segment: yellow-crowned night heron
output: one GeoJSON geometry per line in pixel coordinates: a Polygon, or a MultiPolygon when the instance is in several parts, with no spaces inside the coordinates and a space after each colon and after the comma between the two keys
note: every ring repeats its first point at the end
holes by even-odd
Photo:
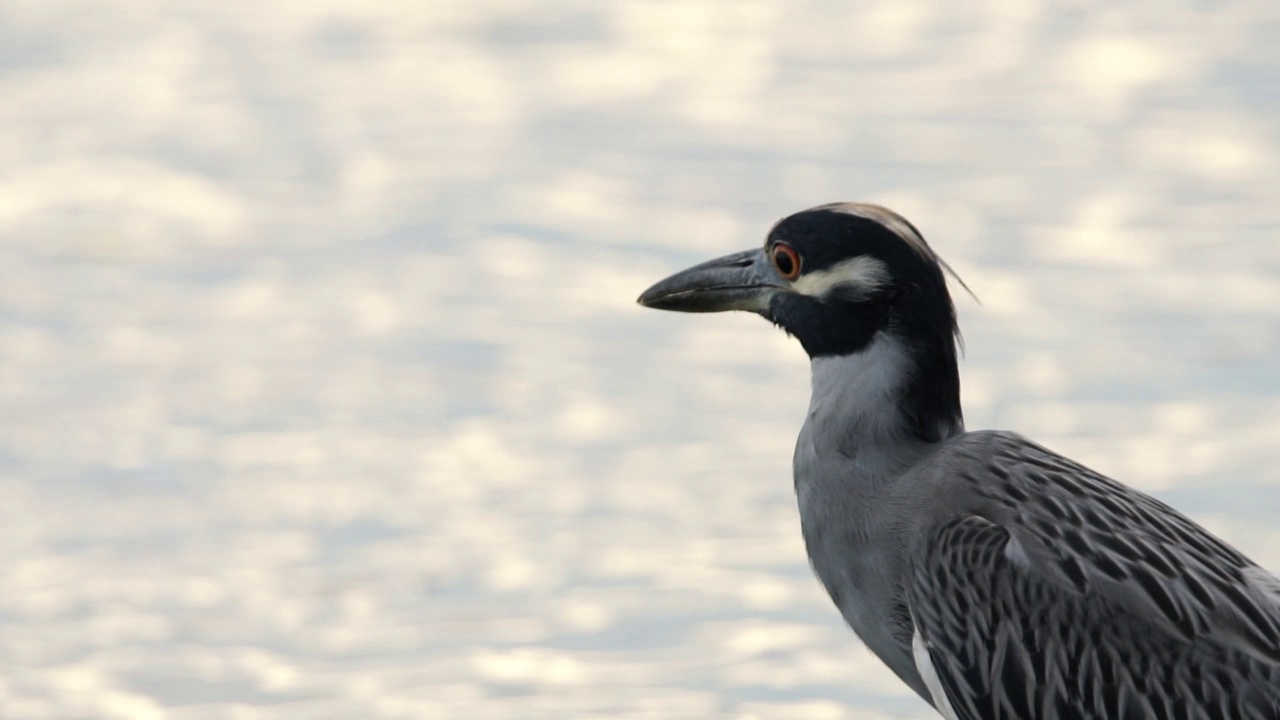
{"type": "Polygon", "coordinates": [[[1007,431],[968,432],[963,428],[957,367],[955,311],[943,277],[946,267],[909,222],[884,207],[840,202],[791,215],[774,226],[762,247],[701,264],[657,283],[638,299],[643,306],[684,312],[751,311],[764,316],[798,339],[812,359],[812,400],[794,455],[794,477],[807,553],[816,573],[852,630],[911,688],[952,720],[1116,718],[1280,719],[1280,581],[1230,546],[1166,505],[1007,431]]]}

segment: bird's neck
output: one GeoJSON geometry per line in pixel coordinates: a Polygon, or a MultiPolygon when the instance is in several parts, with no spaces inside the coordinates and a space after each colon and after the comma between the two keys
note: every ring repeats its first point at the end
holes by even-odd
{"type": "Polygon", "coordinates": [[[858,456],[870,461],[882,461],[890,465],[911,461],[911,456],[963,431],[953,345],[949,356],[926,344],[905,342],[894,335],[881,331],[860,352],[844,355],[812,358],[812,395],[809,414],[810,428],[822,436],[813,438],[827,447],[850,457],[858,456]],[[951,357],[949,367],[928,360],[951,357]]]}

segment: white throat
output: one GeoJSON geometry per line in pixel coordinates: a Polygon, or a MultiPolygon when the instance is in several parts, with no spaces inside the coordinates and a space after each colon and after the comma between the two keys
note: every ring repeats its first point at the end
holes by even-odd
{"type": "Polygon", "coordinates": [[[813,357],[813,396],[809,401],[809,416],[805,420],[805,434],[817,456],[840,457],[853,462],[868,479],[876,477],[886,478],[898,473],[918,457],[922,443],[910,435],[901,404],[902,391],[913,370],[908,349],[899,339],[879,332],[866,349],[855,354],[832,357],[813,357]]]}
{"type": "Polygon", "coordinates": [[[812,361],[812,394],[807,421],[817,451],[836,451],[847,455],[871,453],[877,448],[911,443],[906,436],[905,419],[900,406],[904,385],[912,371],[912,361],[906,348],[900,340],[883,332],[876,335],[868,347],[859,353],[843,356],[816,357],[812,361]]]}

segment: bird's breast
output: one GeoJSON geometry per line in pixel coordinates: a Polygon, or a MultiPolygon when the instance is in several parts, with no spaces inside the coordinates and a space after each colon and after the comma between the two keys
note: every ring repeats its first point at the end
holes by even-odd
{"type": "Polygon", "coordinates": [[[839,453],[824,453],[815,448],[808,433],[802,432],[797,449],[795,468],[796,490],[803,536],[811,566],[847,623],[869,648],[918,693],[925,688],[911,659],[911,628],[904,626],[905,584],[907,561],[904,508],[886,489],[886,481],[852,458],[839,453]]]}

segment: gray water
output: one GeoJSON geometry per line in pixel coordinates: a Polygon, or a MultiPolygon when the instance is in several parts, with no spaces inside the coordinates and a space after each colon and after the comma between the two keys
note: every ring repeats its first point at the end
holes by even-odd
{"type": "Polygon", "coordinates": [[[1174,503],[1266,565],[1280,562],[1280,53],[1280,6],[1273,1],[988,3],[712,1],[254,3],[12,2],[0,11],[0,718],[458,718],[926,718],[932,716],[846,630],[806,567],[790,486],[790,450],[807,402],[807,362],[798,346],[753,316],[676,316],[638,309],[633,298],[651,282],[698,260],[756,245],[779,216],[825,201],[879,201],[910,217],[983,301],[957,294],[968,350],[962,369],[969,426],[1011,428],[1174,503]]]}

